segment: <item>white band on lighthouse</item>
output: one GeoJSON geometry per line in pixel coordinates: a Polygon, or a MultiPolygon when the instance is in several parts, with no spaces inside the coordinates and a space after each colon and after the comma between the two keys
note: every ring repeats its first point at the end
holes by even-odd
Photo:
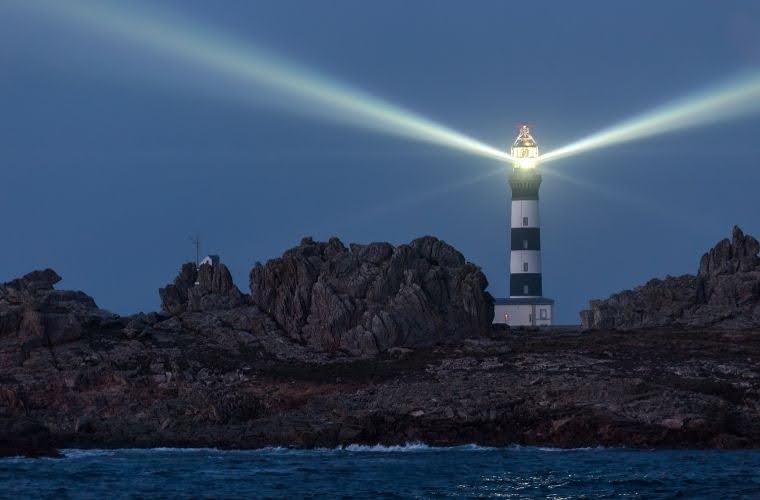
{"type": "Polygon", "coordinates": [[[510,274],[535,273],[541,273],[541,266],[540,251],[534,250],[512,250],[510,254],[510,274]]]}
{"type": "Polygon", "coordinates": [[[511,204],[511,228],[526,227],[540,227],[538,200],[513,200],[511,204]]]}

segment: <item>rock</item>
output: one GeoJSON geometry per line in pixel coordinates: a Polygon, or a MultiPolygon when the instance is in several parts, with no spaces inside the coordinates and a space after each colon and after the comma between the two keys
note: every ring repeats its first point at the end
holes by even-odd
{"type": "MultiPolygon", "coordinates": [[[[12,286],[14,297],[27,294],[24,304],[1,303],[14,329],[0,338],[0,455],[55,455],[55,448],[163,447],[168,446],[239,448],[273,446],[330,448],[350,444],[397,444],[418,441],[440,446],[474,443],[487,446],[524,445],[563,447],[606,446],[646,447],[760,447],[759,373],[760,337],[755,329],[740,333],[671,329],[567,335],[559,331],[528,337],[475,338],[453,343],[447,320],[466,326],[478,319],[452,309],[465,309],[467,291],[484,294],[476,272],[445,246],[426,241],[422,246],[354,245],[347,249],[339,242],[318,243],[308,240],[303,245],[323,247],[290,254],[316,269],[309,309],[297,343],[265,311],[250,302],[226,309],[140,314],[122,320],[92,321],[94,302],[83,293],[54,291],[50,280],[33,280],[12,286]],[[360,359],[342,347],[328,354],[311,341],[320,334],[310,329],[321,322],[346,329],[339,338],[365,354],[386,344],[385,355],[360,359]],[[79,338],[60,339],[60,343],[32,342],[27,329],[45,337],[50,327],[65,333],[62,323],[46,321],[51,314],[78,318],[79,338]],[[439,343],[435,346],[403,347],[403,343],[439,343]],[[369,332],[362,321],[372,313],[369,332]],[[380,345],[377,334],[389,334],[380,345]]],[[[197,286],[187,289],[187,309],[192,298],[226,297],[233,289],[224,272],[211,269],[197,286]]],[[[472,298],[476,312],[482,299],[472,298]]]]}
{"type": "Polygon", "coordinates": [[[24,456],[29,457],[56,457],[61,456],[53,445],[50,430],[32,418],[23,417],[16,419],[0,419],[0,457],[24,456]]]}
{"type": "Polygon", "coordinates": [[[139,336],[150,329],[154,325],[163,319],[158,313],[138,313],[130,318],[123,330],[124,335],[131,338],[139,336]]]}
{"type": "Polygon", "coordinates": [[[223,263],[203,264],[197,269],[194,263],[189,262],[182,265],[179,275],[175,278],[174,282],[159,290],[163,312],[172,316],[179,316],[186,312],[215,311],[229,309],[244,305],[247,301],[245,297],[234,284],[228,268],[223,263]]]}
{"type": "Polygon", "coordinates": [[[271,260],[264,265],[257,263],[250,274],[251,300],[263,311],[272,316],[290,338],[330,352],[344,352],[356,355],[371,355],[396,347],[414,347],[485,334],[489,330],[492,317],[492,298],[485,290],[487,282],[479,268],[466,262],[462,254],[446,243],[433,237],[423,237],[396,248],[387,243],[352,244],[348,249],[336,238],[320,243],[306,237],[299,246],[286,251],[282,257],[271,260]]]}
{"type": "Polygon", "coordinates": [[[104,327],[107,323],[109,327],[121,327],[115,315],[99,308],[91,297],[80,291],[55,290],[53,286],[62,279],[54,270],[47,269],[29,273],[22,277],[0,285],[0,335],[14,335],[16,339],[28,348],[40,345],[50,347],[79,339],[85,332],[104,327]]]}
{"type": "Polygon", "coordinates": [[[750,272],[757,269],[760,264],[760,258],[757,254],[760,250],[760,243],[753,237],[746,234],[736,225],[732,232],[732,240],[725,239],[721,241],[701,258],[699,267],[698,276],[704,278],[714,277],[723,274],[733,274],[739,272],[750,272]]]}
{"type": "Polygon", "coordinates": [[[716,437],[709,443],[712,447],[720,449],[737,449],[746,448],[750,446],[747,439],[730,434],[725,433],[716,437]]]}
{"type": "Polygon", "coordinates": [[[392,347],[387,350],[388,356],[392,359],[402,359],[407,357],[414,352],[412,349],[401,347],[392,347]]]}
{"type": "Polygon", "coordinates": [[[760,325],[760,244],[754,237],[744,234],[739,227],[733,227],[732,240],[724,239],[701,257],[697,275],[686,275],[678,277],[668,277],[663,280],[654,279],[642,286],[615,294],[604,300],[591,300],[589,309],[581,312],[581,321],[584,329],[616,329],[625,330],[669,326],[688,326],[692,327],[717,326],[724,328],[748,328],[760,325]]]}
{"type": "Polygon", "coordinates": [[[673,430],[680,430],[684,425],[684,418],[673,417],[672,418],[668,418],[661,421],[660,424],[663,427],[673,430]]]}
{"type": "Polygon", "coordinates": [[[42,293],[53,290],[54,285],[63,279],[53,270],[49,269],[33,271],[19,278],[7,283],[0,285],[0,299],[4,299],[12,303],[20,303],[25,299],[29,299],[33,300],[42,293]]]}
{"type": "Polygon", "coordinates": [[[159,290],[159,294],[161,299],[162,309],[164,312],[170,315],[180,314],[185,311],[188,299],[188,291],[195,286],[195,283],[198,278],[198,273],[196,265],[192,261],[182,265],[179,275],[175,278],[174,282],[159,290]]]}

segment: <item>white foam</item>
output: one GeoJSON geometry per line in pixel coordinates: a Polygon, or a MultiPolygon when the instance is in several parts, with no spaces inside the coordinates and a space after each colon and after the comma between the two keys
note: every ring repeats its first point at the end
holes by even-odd
{"type": "Polygon", "coordinates": [[[335,448],[338,450],[356,452],[406,452],[429,451],[433,450],[435,448],[420,442],[409,442],[402,445],[383,445],[379,444],[371,445],[351,444],[335,448]]]}
{"type": "Polygon", "coordinates": [[[189,453],[215,451],[221,451],[215,448],[191,448],[169,447],[157,447],[155,448],[125,448],[103,449],[62,449],[60,451],[65,458],[75,459],[97,457],[109,457],[124,453],[143,453],[147,452],[172,453],[189,453]]]}
{"type": "Polygon", "coordinates": [[[466,451],[493,451],[550,452],[588,452],[609,450],[612,448],[597,447],[561,448],[532,446],[514,445],[502,447],[493,447],[471,444],[452,446],[432,446],[422,442],[415,441],[397,445],[367,444],[351,444],[339,446],[335,448],[308,448],[268,447],[249,449],[228,450],[216,448],[191,448],[169,447],[142,448],[100,449],[64,449],[60,450],[64,458],[77,459],[96,457],[110,457],[120,453],[219,453],[290,453],[301,454],[333,452],[376,453],[404,453],[427,452],[466,451]]]}
{"type": "Polygon", "coordinates": [[[112,456],[118,451],[123,451],[125,450],[102,449],[62,449],[60,451],[64,458],[76,459],[85,458],[95,457],[112,456]]]}
{"type": "Polygon", "coordinates": [[[161,452],[184,453],[207,452],[217,452],[222,450],[215,448],[193,448],[171,447],[158,447],[154,448],[138,449],[140,448],[129,449],[129,451],[144,451],[161,452]]]}
{"type": "Polygon", "coordinates": [[[557,452],[577,452],[600,451],[609,450],[615,448],[601,447],[587,447],[567,448],[551,447],[533,446],[513,445],[506,448],[510,450],[519,451],[523,450],[526,451],[557,452]]]}
{"type": "Polygon", "coordinates": [[[336,450],[342,451],[359,452],[417,452],[440,451],[460,451],[464,450],[477,451],[492,450],[497,448],[484,447],[474,444],[461,445],[457,446],[433,446],[420,442],[408,442],[402,445],[385,445],[377,444],[373,445],[351,444],[337,447],[336,450]]]}

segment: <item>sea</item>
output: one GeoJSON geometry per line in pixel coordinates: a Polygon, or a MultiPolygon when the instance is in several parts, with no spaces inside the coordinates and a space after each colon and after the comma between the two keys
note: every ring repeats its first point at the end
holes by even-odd
{"type": "Polygon", "coordinates": [[[401,446],[371,446],[355,445],[332,449],[300,450],[281,448],[239,451],[208,449],[66,449],[60,459],[0,458],[0,498],[102,499],[121,498],[505,498],[511,499],[534,498],[564,499],[577,498],[687,498],[691,499],[760,498],[760,451],[588,449],[559,449],[519,446],[492,448],[471,445],[440,448],[417,443],[401,446]]]}

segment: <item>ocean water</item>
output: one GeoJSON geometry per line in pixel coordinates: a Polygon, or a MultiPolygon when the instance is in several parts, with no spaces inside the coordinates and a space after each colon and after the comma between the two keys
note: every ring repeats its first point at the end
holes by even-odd
{"type": "Polygon", "coordinates": [[[339,449],[297,450],[274,448],[245,451],[225,451],[210,449],[172,449],[64,450],[64,459],[0,459],[0,498],[256,498],[260,497],[315,498],[427,498],[431,497],[476,498],[498,497],[503,498],[760,498],[760,451],[727,451],[592,449],[563,450],[526,447],[488,448],[469,446],[436,449],[418,443],[395,447],[353,445],[339,449]]]}

